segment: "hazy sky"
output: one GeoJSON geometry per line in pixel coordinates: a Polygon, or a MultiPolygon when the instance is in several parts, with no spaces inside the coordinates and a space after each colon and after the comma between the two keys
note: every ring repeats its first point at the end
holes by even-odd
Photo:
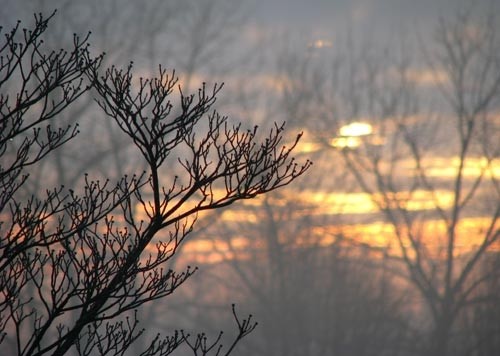
{"type": "Polygon", "coordinates": [[[323,36],[330,36],[339,31],[345,31],[348,27],[355,32],[357,36],[390,35],[400,31],[414,31],[417,26],[425,29],[431,27],[436,21],[438,16],[455,11],[459,8],[465,6],[482,7],[500,3],[498,0],[478,0],[474,1],[466,0],[307,0],[270,0],[266,1],[257,1],[255,20],[261,25],[266,25],[279,28],[286,31],[299,31],[304,34],[323,36]]]}
{"type": "Polygon", "coordinates": [[[472,3],[476,6],[485,6],[493,0],[478,0],[474,1],[454,0],[268,0],[266,1],[258,1],[257,10],[258,16],[263,20],[279,24],[284,22],[289,26],[295,24],[299,26],[325,26],[332,25],[336,22],[352,22],[358,24],[375,24],[380,23],[389,24],[401,21],[407,22],[416,20],[423,21],[440,13],[445,13],[467,3],[472,3]]]}
{"type": "MultiPolygon", "coordinates": [[[[465,4],[473,7],[500,6],[500,0],[229,0],[229,2],[240,2],[248,4],[248,19],[250,24],[263,31],[297,32],[304,36],[321,37],[336,37],[340,32],[351,31],[359,38],[378,36],[390,36],[402,31],[407,32],[414,31],[417,27],[421,29],[431,29],[436,22],[438,16],[454,11],[465,4]]],[[[0,17],[3,26],[10,21],[15,21],[20,15],[11,13],[27,7],[21,4],[32,5],[38,3],[33,0],[0,0],[0,17]]],[[[63,3],[66,1],[53,0],[52,4],[63,3]]],[[[84,4],[84,0],[77,0],[84,4]]]]}

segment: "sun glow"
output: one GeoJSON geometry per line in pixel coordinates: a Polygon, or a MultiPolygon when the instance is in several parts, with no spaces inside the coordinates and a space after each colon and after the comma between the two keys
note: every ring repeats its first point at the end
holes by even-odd
{"type": "Polygon", "coordinates": [[[338,137],[333,139],[330,142],[331,146],[338,148],[356,148],[362,145],[362,140],[358,137],[338,137]]]}
{"type": "Polygon", "coordinates": [[[318,39],[314,41],[310,43],[309,42],[308,48],[318,49],[327,48],[331,48],[333,45],[332,41],[325,39],[318,39]]]}
{"type": "Polygon", "coordinates": [[[330,145],[337,148],[347,148],[351,149],[356,148],[362,145],[363,141],[363,137],[373,135],[373,129],[372,125],[362,122],[353,122],[343,126],[339,130],[339,136],[334,138],[330,141],[330,145]]]}
{"type": "Polygon", "coordinates": [[[373,129],[371,124],[360,122],[352,122],[352,123],[342,126],[339,130],[339,132],[340,136],[349,137],[356,137],[369,135],[373,133],[373,129]]]}

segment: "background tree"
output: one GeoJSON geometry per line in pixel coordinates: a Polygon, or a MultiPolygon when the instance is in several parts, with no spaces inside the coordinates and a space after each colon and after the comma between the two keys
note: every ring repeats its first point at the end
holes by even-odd
{"type": "Polygon", "coordinates": [[[487,296],[482,286],[491,284],[496,274],[482,274],[479,267],[499,240],[500,187],[493,166],[498,157],[498,108],[500,93],[500,64],[497,56],[500,46],[494,12],[478,19],[471,11],[464,11],[452,20],[440,20],[433,45],[426,45],[427,57],[425,63],[437,90],[445,101],[435,103],[441,108],[441,115],[429,114],[421,109],[421,103],[429,103],[429,97],[422,96],[417,83],[424,74],[423,68],[415,69],[414,63],[404,58],[390,71],[383,62],[368,58],[350,82],[355,84],[358,100],[353,102],[352,121],[364,113],[376,131],[370,136],[359,138],[360,146],[356,148],[344,147],[340,154],[362,190],[372,196],[374,203],[394,229],[394,237],[409,281],[421,295],[433,322],[429,338],[427,355],[459,354],[461,342],[455,342],[455,335],[461,335],[457,321],[461,314],[487,296]],[[437,154],[448,162],[449,178],[445,180],[435,175],[437,154]],[[475,221],[475,226],[468,228],[465,222],[468,218],[475,221]],[[426,207],[419,207],[424,199],[426,207]]]}
{"type": "Polygon", "coordinates": [[[318,355],[332,354],[381,355],[401,355],[409,349],[408,337],[414,336],[406,322],[405,300],[387,269],[383,254],[355,244],[342,234],[341,224],[330,216],[322,215],[321,209],[298,197],[294,199],[278,193],[267,196],[257,204],[244,206],[230,211],[227,218],[204,233],[213,239],[213,249],[222,256],[221,268],[210,270],[215,283],[220,282],[222,291],[220,296],[208,300],[221,300],[237,291],[240,303],[248,306],[259,319],[260,326],[253,339],[241,349],[244,355],[318,355]],[[338,226],[337,231],[332,231],[331,226],[338,226]]]}
{"type": "MultiPolygon", "coordinates": [[[[292,125],[305,128],[316,136],[315,144],[322,143],[334,157],[338,157],[333,168],[322,158],[314,160],[324,174],[333,176],[330,186],[320,186],[336,193],[339,183],[336,172],[346,170],[352,174],[350,182],[339,187],[343,193],[364,193],[372,199],[366,203],[375,210],[356,218],[356,224],[379,222],[388,232],[370,235],[375,239],[387,239],[387,252],[392,262],[387,265],[402,287],[411,292],[413,299],[405,308],[417,312],[415,317],[408,320],[422,335],[414,344],[418,350],[408,350],[408,354],[480,354],[489,347],[492,351],[497,337],[489,340],[475,336],[482,330],[492,335],[499,325],[486,315],[496,313],[491,303],[499,303],[498,274],[491,272],[491,260],[496,260],[499,234],[498,217],[499,201],[498,170],[499,48],[496,3],[489,13],[476,14],[473,6],[458,14],[440,20],[434,32],[421,32],[420,43],[399,38],[399,46],[392,44],[382,49],[347,38],[345,42],[337,38],[331,46],[291,47],[278,59],[277,72],[265,73],[274,86],[269,97],[278,100],[279,114],[287,117],[292,125]],[[368,134],[339,135],[338,128],[360,120],[373,130],[368,134]]],[[[257,274],[263,262],[248,267],[249,274],[257,274]]],[[[263,235],[261,220],[254,231],[263,235]]],[[[292,229],[298,238],[302,232],[300,228],[292,229]]],[[[287,236],[293,242],[291,231],[287,236]]],[[[316,187],[316,179],[310,185],[316,187]]]]}
{"type": "MultiPolygon", "coordinates": [[[[253,198],[288,184],[308,169],[310,162],[298,165],[290,155],[299,138],[287,149],[282,143],[283,126],[276,125],[261,143],[256,140],[257,128],[246,130],[230,124],[226,118],[211,110],[221,86],[201,87],[196,95],[184,95],[181,91],[178,100],[171,99],[178,82],[161,67],[157,78],[134,80],[131,66],[122,70],[112,67],[102,73],[98,72],[103,57],[92,58],[85,41],[75,37],[73,48],[68,51],[47,51],[41,40],[49,22],[39,14],[32,30],[20,30],[16,27],[6,35],[6,42],[2,47],[1,142],[2,164],[0,170],[2,185],[0,291],[2,344],[18,355],[66,354],[73,351],[81,355],[100,354],[123,354],[142,333],[137,327],[137,309],[147,302],[169,296],[195,272],[191,266],[179,273],[164,267],[191,231],[198,216],[205,211],[227,206],[238,200],[253,198]],[[85,175],[83,188],[68,189],[63,186],[47,191],[44,198],[19,199],[15,194],[28,180],[25,169],[77,135],[76,128],[56,128],[59,113],[74,102],[88,87],[81,86],[85,78],[96,91],[100,107],[132,141],[146,163],[147,171],[132,172],[113,184],[108,180],[93,180],[85,175]],[[12,81],[20,83],[14,92],[12,81]],[[172,177],[171,172],[183,172],[172,177]]],[[[220,353],[220,336],[209,344],[203,334],[193,338],[180,331],[163,339],[156,337],[142,355],[171,354],[182,342],[197,354],[220,353]]],[[[236,336],[224,353],[230,353],[237,342],[256,327],[249,319],[240,320],[232,309],[238,326],[236,336]]]]}

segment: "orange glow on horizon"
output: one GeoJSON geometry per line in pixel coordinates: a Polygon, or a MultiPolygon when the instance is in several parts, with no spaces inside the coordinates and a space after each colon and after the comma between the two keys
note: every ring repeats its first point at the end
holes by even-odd
{"type": "MultiPolygon", "coordinates": [[[[297,236],[294,245],[298,248],[312,244],[326,247],[338,242],[340,235],[346,243],[350,243],[354,246],[367,246],[396,255],[401,253],[394,226],[384,221],[380,214],[381,208],[402,209],[410,214],[422,211],[421,220],[417,221],[414,232],[429,249],[431,255],[440,258],[446,249],[447,228],[443,220],[438,220],[437,209],[448,211],[456,201],[451,183],[433,191],[424,190],[389,192],[372,195],[361,192],[330,191],[317,187],[297,192],[293,188],[280,190],[280,194],[257,197],[253,199],[240,201],[234,208],[224,210],[214,216],[223,223],[228,223],[233,227],[258,225],[267,217],[261,208],[265,201],[277,209],[286,209],[290,202],[295,202],[290,207],[287,217],[292,221],[306,214],[315,219],[326,219],[330,215],[338,215],[341,219],[335,218],[335,227],[331,219],[326,225],[311,227],[312,236],[297,236]]],[[[234,258],[249,258],[251,249],[264,249],[250,236],[239,236],[230,242],[214,239],[186,241],[183,251],[187,257],[202,263],[215,263],[234,258]]],[[[461,218],[456,229],[455,253],[459,255],[468,252],[482,243],[486,229],[491,221],[487,217],[473,216],[461,218]]],[[[457,157],[435,157],[423,159],[420,163],[428,178],[443,178],[451,181],[456,176],[460,163],[457,157]]],[[[469,157],[465,162],[462,173],[464,178],[476,178],[482,176],[486,179],[500,176],[500,159],[489,160],[483,157],[469,157]]],[[[361,139],[363,135],[372,135],[373,131],[370,125],[349,125],[351,131],[345,129],[338,132],[360,136],[340,137],[344,139],[361,139]]],[[[406,175],[415,174],[412,159],[400,161],[398,175],[404,179],[406,175]]],[[[316,147],[313,141],[298,146],[301,152],[313,151],[316,147]]],[[[408,231],[401,227],[404,246],[409,247],[408,231]]],[[[219,197],[226,193],[224,189],[213,189],[214,196],[219,197]]],[[[137,216],[144,216],[142,205],[137,207],[137,216]]],[[[496,242],[489,250],[500,250],[500,243],[496,242]]],[[[204,212],[198,217],[201,221],[208,213],[204,212]]],[[[189,201],[182,209],[192,206],[189,201]]],[[[497,222],[493,229],[499,229],[497,222]]]]}
{"type": "MultiPolygon", "coordinates": [[[[296,247],[314,245],[325,247],[338,243],[347,242],[353,242],[355,246],[365,246],[383,251],[393,256],[401,256],[401,251],[395,233],[394,225],[381,221],[366,224],[350,224],[315,227],[312,231],[314,237],[310,241],[298,238],[295,242],[296,247]]],[[[234,258],[246,258],[248,250],[264,247],[260,244],[248,237],[239,236],[230,240],[231,249],[226,240],[197,240],[185,242],[184,254],[200,263],[215,263],[234,258]]],[[[460,221],[456,229],[454,255],[457,257],[467,253],[484,242],[485,232],[491,222],[489,218],[465,218],[460,221]]],[[[438,258],[444,258],[447,244],[447,230],[443,221],[437,220],[425,221],[422,226],[415,227],[418,238],[426,246],[433,257],[438,258]]],[[[403,227],[402,243],[405,247],[409,248],[410,257],[414,254],[407,233],[403,227]]],[[[500,251],[500,240],[491,245],[491,251],[500,251]]]]}

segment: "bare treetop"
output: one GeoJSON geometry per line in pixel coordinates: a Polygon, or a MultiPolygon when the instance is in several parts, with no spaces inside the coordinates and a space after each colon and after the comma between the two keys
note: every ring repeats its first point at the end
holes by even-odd
{"type": "MultiPolygon", "coordinates": [[[[0,151],[3,160],[0,166],[1,201],[0,288],[0,344],[14,355],[63,355],[73,351],[81,355],[122,355],[143,332],[137,328],[137,310],[145,303],[169,296],[197,270],[189,266],[179,273],[165,267],[167,263],[178,251],[179,246],[192,230],[199,212],[223,207],[242,199],[250,199],[288,184],[307,171],[312,163],[297,164],[291,154],[301,135],[288,148],[282,144],[284,125],[276,125],[262,142],[258,140],[257,128],[247,131],[228,123],[228,119],[211,109],[222,86],[214,86],[210,91],[205,85],[194,95],[186,95],[179,89],[179,100],[170,99],[177,85],[177,79],[160,67],[158,78],[133,80],[132,65],[123,70],[112,67],[100,74],[101,57],[92,58],[85,41],[76,37],[71,50],[45,53],[42,39],[49,20],[39,15],[32,31],[25,30],[19,40],[17,27],[9,34],[1,48],[0,117],[1,132],[0,151]],[[45,196],[17,197],[15,193],[27,181],[26,169],[75,137],[77,128],[51,129],[61,113],[89,88],[94,88],[99,104],[104,111],[103,120],[113,120],[130,139],[141,154],[147,168],[144,172],[132,172],[114,183],[85,176],[83,187],[48,189],[45,196]],[[180,166],[180,173],[165,180],[161,175],[169,172],[166,162],[180,166]],[[15,100],[10,100],[9,92],[16,81],[21,81],[15,100]],[[138,207],[146,212],[147,218],[141,220],[138,207]],[[153,246],[152,239],[164,231],[153,246]]],[[[152,340],[141,355],[168,355],[183,343],[196,354],[221,353],[221,336],[209,344],[204,335],[192,337],[181,331],[162,339],[158,337],[152,340]]],[[[225,354],[229,354],[240,340],[256,327],[250,318],[240,319],[232,308],[238,329],[225,354]]]]}

